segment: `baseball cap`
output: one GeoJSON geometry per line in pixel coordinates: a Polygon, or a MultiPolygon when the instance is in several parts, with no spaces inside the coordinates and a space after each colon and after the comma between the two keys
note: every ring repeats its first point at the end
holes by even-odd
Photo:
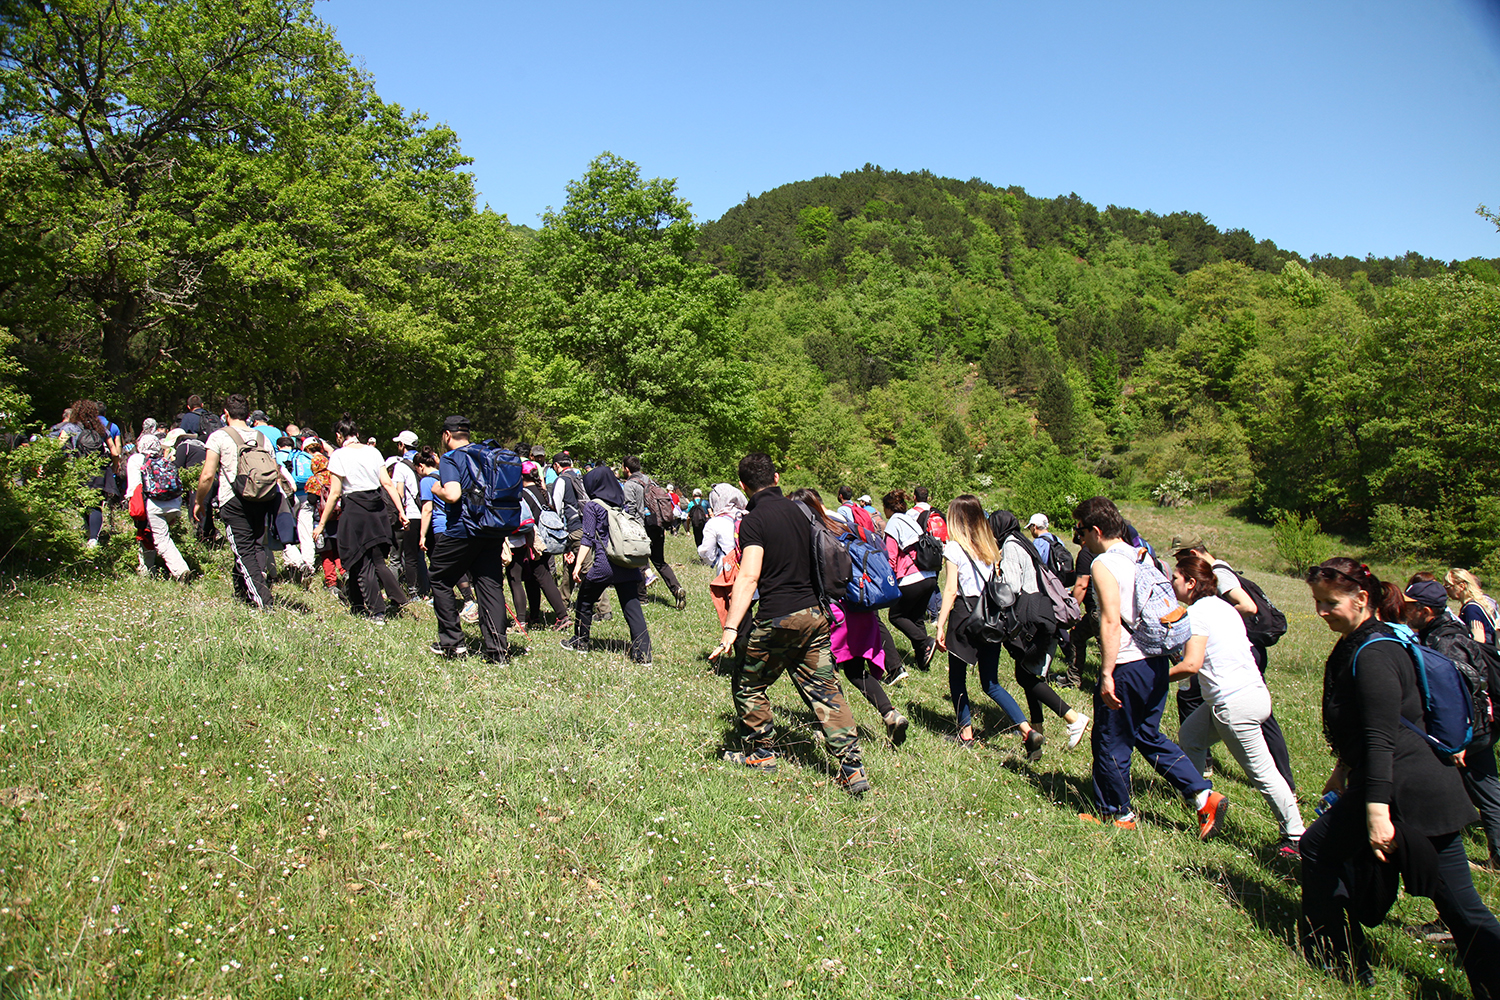
{"type": "Polygon", "coordinates": [[[1409,603],[1416,603],[1427,607],[1441,610],[1447,608],[1448,598],[1445,590],[1442,584],[1434,579],[1430,581],[1417,581],[1406,588],[1403,597],[1409,603]]]}
{"type": "Polygon", "coordinates": [[[401,444],[407,447],[412,447],[417,443],[418,439],[417,435],[410,430],[404,430],[392,439],[393,442],[401,444]]]}
{"type": "Polygon", "coordinates": [[[565,450],[554,455],[553,460],[554,463],[564,467],[571,467],[573,464],[573,459],[569,452],[565,450]]]}
{"type": "Polygon", "coordinates": [[[535,445],[531,448],[530,455],[534,459],[544,460],[547,454],[544,446],[540,445],[535,445]]]}
{"type": "Polygon", "coordinates": [[[534,475],[538,473],[540,467],[536,462],[529,460],[525,460],[522,464],[522,472],[523,476],[534,475]]]}
{"type": "Polygon", "coordinates": [[[693,496],[701,496],[703,491],[699,488],[695,488],[693,491],[693,496]]]}
{"type": "Polygon", "coordinates": [[[470,429],[470,424],[467,416],[457,415],[450,415],[445,418],[443,426],[443,430],[450,433],[457,432],[468,432],[470,429]]]}
{"type": "Polygon", "coordinates": [[[871,496],[867,494],[859,496],[858,501],[862,504],[871,504],[872,500],[871,496]]]}
{"type": "Polygon", "coordinates": [[[267,416],[265,412],[257,409],[250,413],[248,419],[251,422],[267,422],[267,416]]]}
{"type": "Polygon", "coordinates": [[[1050,522],[1047,516],[1041,513],[1034,513],[1028,521],[1028,526],[1040,527],[1044,529],[1050,527],[1050,522]]]}
{"type": "Polygon", "coordinates": [[[301,445],[302,449],[306,450],[315,445],[320,445],[321,443],[320,439],[315,436],[307,436],[302,440],[301,445]]]}

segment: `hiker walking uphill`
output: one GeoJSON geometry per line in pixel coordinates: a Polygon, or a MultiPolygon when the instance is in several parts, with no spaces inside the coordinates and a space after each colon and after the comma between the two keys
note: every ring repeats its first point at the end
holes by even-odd
{"type": "MultiPolygon", "coordinates": [[[[767,690],[783,672],[789,671],[794,685],[815,714],[824,733],[828,750],[840,761],[839,786],[858,796],[871,788],[862,761],[856,726],[834,673],[829,616],[813,556],[812,512],[782,496],[775,466],[765,453],[750,453],[739,464],[740,486],[751,499],[738,531],[742,554],[725,622],[742,622],[758,589],[760,596],[743,665],[733,676],[734,705],[744,750],[726,750],[725,760],[765,770],[775,769],[774,722],[767,690]]],[[[739,627],[726,625],[710,658],[714,660],[733,652],[739,627]]]]}
{"type": "MultiPolygon", "coordinates": [[[[1229,801],[1194,767],[1180,748],[1160,732],[1160,720],[1170,686],[1168,649],[1188,639],[1187,615],[1177,604],[1169,583],[1146,554],[1141,555],[1122,540],[1127,527],[1116,506],[1105,497],[1094,497],[1080,503],[1073,511],[1081,542],[1094,553],[1091,578],[1099,605],[1102,656],[1100,685],[1096,695],[1092,744],[1094,795],[1103,820],[1112,821],[1117,828],[1135,829],[1136,817],[1130,802],[1130,765],[1135,749],[1197,810],[1200,840],[1220,833],[1229,801]]],[[[1080,814],[1084,820],[1100,822],[1094,815],[1080,814]]]]}
{"type": "Polygon", "coordinates": [[[227,425],[215,430],[205,443],[206,454],[195,496],[196,520],[206,516],[208,496],[217,483],[217,506],[226,537],[234,557],[233,580],[236,596],[262,610],[270,609],[272,601],[266,536],[281,502],[281,478],[270,442],[247,425],[251,405],[243,394],[232,394],[226,400],[223,417],[227,425]]]}
{"type": "Polygon", "coordinates": [[[926,531],[908,511],[905,491],[896,490],[886,494],[883,499],[886,521],[885,534],[889,558],[896,573],[902,596],[890,609],[888,616],[891,626],[902,632],[913,645],[918,669],[929,670],[937,642],[927,635],[925,622],[930,598],[937,588],[937,571],[942,565],[943,543],[926,531]]]}
{"type": "Polygon", "coordinates": [[[1464,846],[1463,828],[1477,818],[1456,768],[1436,753],[1423,734],[1428,720],[1414,655],[1390,624],[1401,616],[1401,593],[1354,559],[1334,557],[1311,569],[1306,576],[1316,612],[1339,638],[1325,663],[1322,705],[1323,731],[1337,761],[1324,789],[1339,796],[1302,837],[1300,944],[1309,963],[1366,986],[1375,983],[1363,927],[1378,925],[1395,899],[1398,873],[1408,894],[1428,896],[1450,932],[1475,997],[1500,997],[1500,926],[1474,887],[1464,846]]]}
{"type": "MultiPolygon", "coordinates": [[[[674,506],[669,493],[641,470],[641,458],[633,455],[625,458],[623,465],[627,477],[621,485],[628,504],[644,524],[650,543],[650,561],[673,594],[678,610],[685,609],[687,596],[670,565],[666,562],[664,550],[665,531],[675,520],[674,506]]],[[[646,597],[646,584],[643,576],[638,595],[643,601],[646,597]]]]}
{"type": "Polygon", "coordinates": [[[1263,732],[1263,724],[1271,714],[1271,695],[1257,666],[1242,617],[1235,607],[1219,595],[1217,577],[1209,562],[1190,549],[1179,551],[1171,582],[1178,599],[1188,606],[1191,633],[1181,661],[1170,670],[1173,678],[1190,675],[1200,678],[1203,700],[1182,723],[1178,741],[1196,769],[1203,772],[1209,747],[1222,740],[1269,805],[1278,820],[1282,837],[1277,849],[1284,856],[1295,856],[1304,827],[1294,792],[1277,769],[1263,732]]]}
{"type": "Polygon", "coordinates": [[[445,532],[437,536],[430,562],[434,614],[438,625],[438,639],[428,650],[445,658],[468,655],[453,589],[469,574],[477,599],[484,658],[491,663],[508,664],[507,616],[504,592],[506,537],[520,526],[520,460],[513,452],[470,442],[470,425],[466,416],[452,415],[445,418],[442,439],[444,452],[439,461],[439,482],[432,494],[444,504],[445,532]]]}
{"type": "Polygon", "coordinates": [[[350,594],[351,613],[366,614],[379,623],[386,619],[387,603],[382,587],[396,605],[397,614],[406,603],[406,596],[393,572],[386,564],[392,540],[391,522],[386,503],[387,495],[395,506],[402,529],[407,522],[400,495],[383,463],[378,448],[361,442],[355,421],[347,413],[334,425],[334,440],[339,446],[329,458],[328,471],[332,477],[328,498],[314,532],[315,539],[323,534],[336,506],[340,509],[338,533],[340,558],[350,580],[358,590],[358,598],[350,594]]]}
{"type": "Polygon", "coordinates": [[[652,666],[652,646],[639,595],[643,567],[648,562],[649,543],[638,521],[630,516],[622,485],[608,466],[600,465],[590,470],[584,477],[583,485],[590,499],[583,506],[581,549],[571,571],[578,593],[574,610],[574,635],[562,642],[562,647],[582,654],[592,651],[591,633],[597,601],[607,587],[613,586],[631,634],[627,655],[632,661],[643,666],[652,666]]]}

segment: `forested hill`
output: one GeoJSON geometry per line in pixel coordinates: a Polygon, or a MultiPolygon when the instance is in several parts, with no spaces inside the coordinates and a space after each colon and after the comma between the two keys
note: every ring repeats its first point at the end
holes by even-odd
{"type": "Polygon", "coordinates": [[[1500,446],[1486,428],[1500,421],[1500,390],[1485,359],[1500,357],[1500,273],[1491,259],[1446,263],[1412,254],[1396,259],[1306,258],[1238,229],[1222,231],[1198,213],[1157,214],[1111,206],[1102,211],[1074,196],[1041,200],[1014,188],[866,167],[858,171],[789,184],[748,200],[699,230],[699,258],[739,280],[743,293],[731,320],[755,397],[746,435],[805,480],[884,487],[924,482],[945,496],[971,488],[1010,489],[1015,504],[1062,513],[1061,498],[1096,490],[1171,503],[1234,495],[1263,517],[1294,510],[1347,530],[1370,530],[1386,544],[1500,566],[1500,446]]]}
{"type": "Polygon", "coordinates": [[[1234,261],[1260,271],[1278,272],[1288,259],[1343,280],[1362,270],[1372,284],[1385,288],[1397,277],[1428,277],[1465,268],[1462,261],[1445,262],[1411,252],[1397,258],[1304,256],[1238,228],[1221,230],[1200,213],[1181,211],[1165,215],[1112,205],[1101,211],[1075,194],[1038,199],[1016,185],[1004,189],[976,178],[965,181],[939,177],[927,171],[905,173],[867,164],[859,170],[784,184],[731,208],[719,220],[703,225],[699,242],[703,256],[721,270],[736,275],[746,288],[762,288],[774,277],[786,281],[819,275],[830,268],[842,273],[862,222],[883,222],[895,227],[866,235],[862,245],[873,252],[888,246],[898,265],[912,266],[920,256],[942,257],[962,269],[975,234],[984,225],[1011,245],[1066,247],[1085,257],[1088,249],[1120,236],[1134,244],[1165,242],[1170,267],[1180,275],[1218,261],[1234,261]],[[820,241],[821,253],[811,260],[803,251],[809,239],[820,241]]]}

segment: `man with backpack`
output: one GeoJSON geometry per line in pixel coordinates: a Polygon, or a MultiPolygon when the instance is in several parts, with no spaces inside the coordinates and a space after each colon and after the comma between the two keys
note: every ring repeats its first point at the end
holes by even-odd
{"type": "Polygon", "coordinates": [[[465,512],[465,493],[477,492],[480,500],[487,500],[486,485],[475,472],[481,468],[476,458],[465,450],[471,449],[469,419],[459,414],[446,417],[441,438],[444,451],[439,461],[439,483],[433,490],[434,500],[445,503],[446,527],[429,556],[434,613],[438,627],[438,640],[428,648],[435,654],[450,658],[468,655],[453,590],[466,573],[470,574],[478,602],[485,660],[502,665],[508,663],[507,614],[504,591],[506,575],[505,554],[507,539],[504,535],[481,535],[476,530],[472,515],[465,512]]]}
{"type": "MultiPolygon", "coordinates": [[[[631,455],[624,459],[621,485],[629,506],[633,506],[636,516],[643,521],[651,546],[651,562],[674,596],[678,611],[686,607],[687,595],[671,567],[665,560],[664,548],[666,528],[675,521],[675,508],[669,492],[643,472],[640,456],[631,455]]],[[[640,588],[640,597],[643,602],[646,597],[646,584],[644,576],[640,588]]]]}
{"type": "Polygon", "coordinates": [[[1469,798],[1479,811],[1489,850],[1488,861],[1482,864],[1471,862],[1471,866],[1493,873],[1500,873],[1500,777],[1497,773],[1493,706],[1500,677],[1500,659],[1492,650],[1474,641],[1465,626],[1448,613],[1448,596],[1441,582],[1434,580],[1419,580],[1406,587],[1405,594],[1404,621],[1416,632],[1421,643],[1453,661],[1474,694],[1473,737],[1464,754],[1464,761],[1460,769],[1469,798]]]}
{"type": "MultiPolygon", "coordinates": [[[[724,760],[769,772],[776,768],[777,756],[773,748],[774,722],[767,690],[783,672],[790,671],[793,682],[822,725],[827,748],[839,761],[838,785],[858,797],[871,788],[862,761],[855,723],[837,680],[831,649],[831,618],[814,559],[812,526],[805,508],[783,497],[773,460],[763,453],[750,453],[739,464],[740,486],[749,498],[748,510],[738,526],[741,555],[725,622],[743,623],[758,589],[760,595],[743,664],[733,676],[734,705],[745,749],[725,752],[724,760]]],[[[711,660],[730,654],[735,646],[739,628],[726,624],[711,660]]]]}
{"type": "MultiPolygon", "coordinates": [[[[1101,672],[1092,738],[1094,795],[1103,819],[1122,829],[1135,829],[1136,817],[1130,803],[1130,764],[1136,749],[1196,809],[1200,839],[1206,840],[1221,832],[1229,802],[1194,768],[1179,746],[1161,733],[1159,725],[1169,688],[1170,644],[1188,639],[1187,615],[1178,605],[1170,583],[1151,560],[1122,540],[1127,527],[1114,503],[1103,496],[1082,501],[1073,511],[1079,538],[1095,557],[1091,565],[1091,582],[1100,608],[1101,672]]],[[[1086,821],[1101,822],[1091,814],[1080,814],[1086,821]]]]}
{"type": "Polygon", "coordinates": [[[282,498],[280,473],[269,441],[249,426],[250,404],[243,394],[232,394],[226,398],[223,416],[226,425],[213,432],[205,443],[205,457],[194,500],[195,520],[204,518],[210,491],[217,482],[217,506],[224,533],[234,557],[233,579],[236,595],[258,609],[269,610],[272,604],[267,531],[272,526],[282,498]]]}

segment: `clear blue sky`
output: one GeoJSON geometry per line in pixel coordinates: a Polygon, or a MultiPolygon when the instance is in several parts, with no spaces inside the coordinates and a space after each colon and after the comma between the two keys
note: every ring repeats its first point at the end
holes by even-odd
{"type": "Polygon", "coordinates": [[[1023,187],[1038,197],[1075,193],[1098,206],[1200,211],[1222,229],[1241,228],[1302,253],[1397,255],[1412,250],[1437,258],[1500,257],[1500,232],[1473,213],[1478,203],[1500,208],[1500,0],[1125,3],[885,2],[500,3],[477,0],[322,0],[315,11],[373,76],[381,97],[453,126],[473,164],[481,202],[525,225],[565,199],[565,186],[605,149],[637,162],[644,176],[673,177],[700,221],[716,218],[750,193],[866,164],[1023,187]]]}

